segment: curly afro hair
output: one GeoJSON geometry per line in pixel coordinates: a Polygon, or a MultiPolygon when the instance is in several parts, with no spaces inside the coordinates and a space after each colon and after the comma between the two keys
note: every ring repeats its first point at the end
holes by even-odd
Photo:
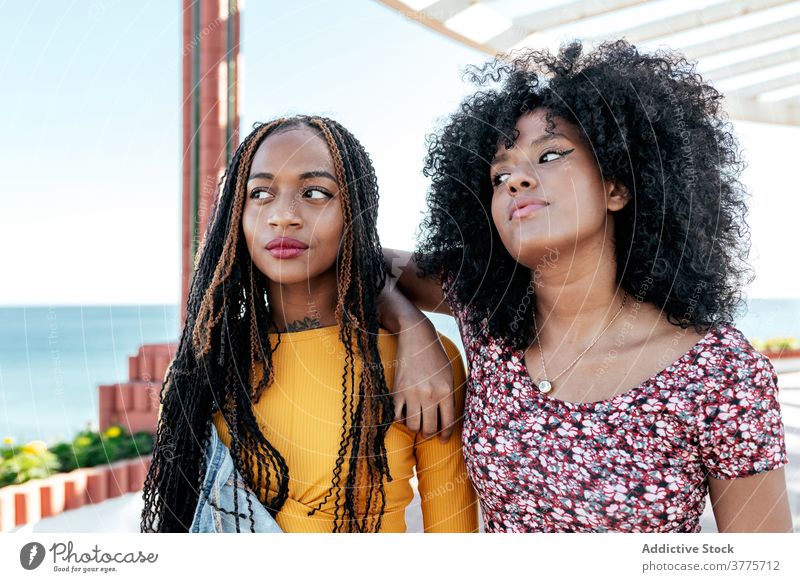
{"type": "Polygon", "coordinates": [[[468,66],[466,76],[482,89],[466,99],[438,132],[429,137],[424,174],[433,180],[427,197],[428,211],[421,225],[419,242],[414,255],[421,275],[440,277],[449,301],[469,308],[468,322],[521,349],[534,340],[530,326],[516,326],[518,320],[530,321],[531,272],[509,256],[491,219],[490,162],[501,140],[510,148],[516,138],[515,125],[523,114],[543,107],[551,131],[556,117],[578,127],[594,152],[603,178],[625,186],[633,196],[627,206],[613,214],[618,284],[632,296],[661,308],[671,323],[700,332],[719,322],[732,322],[742,303],[741,287],[752,279],[746,260],[750,247],[745,190],[737,178],[743,168],[739,146],[720,107],[722,95],[704,81],[684,56],[667,50],[646,54],[624,41],[606,42],[587,54],[578,41],[563,46],[557,56],[547,51],[528,51],[499,57],[480,67],[468,66]]]}

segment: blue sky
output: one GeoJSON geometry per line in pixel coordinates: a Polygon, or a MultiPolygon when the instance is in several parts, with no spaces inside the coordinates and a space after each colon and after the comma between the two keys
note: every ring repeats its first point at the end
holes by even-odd
{"type": "MultiPolygon", "coordinates": [[[[180,288],[180,57],[182,46],[179,0],[51,2],[4,2],[0,26],[0,112],[1,175],[0,202],[0,264],[4,274],[0,305],[43,304],[178,303],[180,288]]],[[[410,249],[424,206],[426,180],[420,175],[425,137],[471,88],[461,82],[460,67],[485,60],[485,56],[432,32],[371,0],[289,2],[248,0],[243,11],[242,130],[245,134],[254,122],[289,113],[321,113],[338,119],[359,137],[373,157],[381,187],[380,229],[384,245],[410,249]]],[[[736,123],[750,165],[743,179],[754,194],[751,216],[758,279],[750,291],[753,296],[800,297],[800,271],[788,268],[787,233],[796,233],[800,202],[791,172],[800,129],[736,123]]]]}

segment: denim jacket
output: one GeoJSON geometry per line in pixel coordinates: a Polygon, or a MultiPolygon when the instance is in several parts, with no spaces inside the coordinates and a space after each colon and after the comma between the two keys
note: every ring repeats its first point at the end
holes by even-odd
{"type": "Polygon", "coordinates": [[[240,532],[249,533],[251,524],[248,509],[248,498],[252,504],[254,526],[256,533],[281,533],[281,529],[254,493],[248,488],[236,469],[229,451],[221,440],[213,423],[211,427],[211,440],[205,451],[207,466],[200,496],[190,530],[191,533],[236,533],[236,518],[232,515],[219,511],[208,502],[206,497],[210,498],[216,505],[234,513],[234,476],[238,477],[238,489],[236,493],[238,500],[238,512],[246,516],[239,519],[240,532]]]}

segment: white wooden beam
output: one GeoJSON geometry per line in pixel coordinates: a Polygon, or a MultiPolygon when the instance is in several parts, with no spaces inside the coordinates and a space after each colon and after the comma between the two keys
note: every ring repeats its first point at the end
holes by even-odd
{"type": "Polygon", "coordinates": [[[758,96],[758,100],[761,102],[770,103],[777,103],[788,100],[794,100],[800,104],[800,83],[793,85],[789,85],[776,90],[763,93],[758,96]]]}
{"type": "Polygon", "coordinates": [[[641,43],[669,35],[714,24],[779,6],[790,2],[793,0],[739,0],[713,4],[704,8],[679,14],[653,22],[645,23],[619,31],[615,31],[609,35],[616,38],[624,37],[634,44],[641,43]]]}
{"type": "Polygon", "coordinates": [[[475,2],[468,0],[439,0],[421,10],[425,14],[442,22],[444,22],[470,7],[475,2]]]}
{"type": "Polygon", "coordinates": [[[800,126],[800,104],[795,100],[789,100],[768,104],[756,101],[755,99],[731,95],[726,98],[725,107],[730,117],[739,120],[765,123],[800,126]]]}
{"type": "MultiPolygon", "coordinates": [[[[557,27],[565,26],[585,20],[648,2],[653,0],[601,0],[597,1],[577,0],[566,4],[516,17],[511,27],[485,42],[496,52],[506,52],[518,45],[522,46],[527,38],[557,27]]],[[[537,48],[547,48],[538,45],[537,48]]]]}
{"type": "Polygon", "coordinates": [[[509,29],[490,39],[485,43],[497,52],[505,52],[515,45],[521,42],[531,34],[531,31],[524,27],[514,23],[509,29]]]}
{"type": "Polygon", "coordinates": [[[783,21],[772,23],[708,41],[698,43],[682,48],[682,52],[692,59],[697,59],[714,54],[718,54],[772,40],[800,32],[800,15],[783,21]]]}
{"type": "MultiPolygon", "coordinates": [[[[494,55],[497,51],[487,44],[479,42],[449,29],[444,25],[444,21],[458,14],[452,12],[453,8],[450,4],[450,12],[445,11],[448,6],[439,1],[423,10],[414,10],[400,0],[376,0],[407,18],[462,44],[490,55],[494,55]],[[426,10],[430,10],[447,16],[443,19],[428,14],[426,10]]],[[[455,0],[458,2],[470,4],[469,0],[455,0]]]]}
{"type": "Polygon", "coordinates": [[[800,73],[794,73],[777,77],[728,91],[727,94],[739,97],[754,98],[761,94],[793,85],[800,84],[800,73]]]}
{"type": "Polygon", "coordinates": [[[650,0],[577,0],[548,9],[532,12],[515,19],[515,24],[521,28],[528,30],[528,34],[559,26],[570,24],[582,20],[605,14],[644,3],[650,0]]]}
{"type": "MultiPolygon", "coordinates": [[[[378,0],[382,4],[427,27],[462,44],[491,55],[504,51],[535,32],[589,18],[642,3],[649,0],[618,0],[574,1],[559,7],[531,13],[517,19],[512,27],[487,42],[478,42],[445,27],[443,23],[474,4],[476,0],[440,0],[419,11],[413,10],[400,0],[378,0]]],[[[800,83],[800,72],[731,91],[726,96],[726,110],[733,119],[800,126],[800,99],[789,99],[768,103],[760,102],[756,98],[759,94],[800,83]]],[[[681,48],[691,60],[754,45],[800,32],[800,16],[681,48]]],[[[724,79],[769,67],[785,64],[800,58],[800,47],[792,47],[772,54],[704,72],[711,79],[724,79]]],[[[689,19],[695,18],[693,26],[686,19],[682,25],[676,20],[670,32],[677,32],[677,26],[685,26],[684,30],[705,24],[715,13],[717,18],[724,20],[721,15],[733,9],[729,7],[716,12],[698,11],[689,15],[689,19]]],[[[754,6],[777,5],[777,1],[765,0],[761,2],[741,0],[728,3],[740,10],[746,5],[751,11],[754,6]]],[[[656,29],[647,30],[648,25],[644,25],[644,30],[637,33],[633,28],[629,38],[635,35],[656,34],[656,29]]],[[[741,13],[726,18],[733,18],[741,13]]]]}
{"type": "MultiPolygon", "coordinates": [[[[794,47],[779,51],[713,69],[702,70],[703,76],[708,78],[714,81],[718,81],[768,68],[785,64],[795,61],[800,60],[800,47],[794,47]]],[[[702,67],[702,60],[700,64],[702,67]]]]}

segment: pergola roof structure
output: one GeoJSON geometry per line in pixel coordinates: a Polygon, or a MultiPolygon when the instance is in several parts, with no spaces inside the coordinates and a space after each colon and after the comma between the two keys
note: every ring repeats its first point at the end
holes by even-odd
{"type": "Polygon", "coordinates": [[[378,0],[383,4],[443,35],[490,55],[525,47],[557,49],[564,41],[576,38],[593,43],[611,39],[624,38],[646,50],[668,47],[679,50],[698,63],[698,71],[726,96],[728,113],[735,119],[799,126],[800,122],[800,1],[796,0],[378,0]]]}

